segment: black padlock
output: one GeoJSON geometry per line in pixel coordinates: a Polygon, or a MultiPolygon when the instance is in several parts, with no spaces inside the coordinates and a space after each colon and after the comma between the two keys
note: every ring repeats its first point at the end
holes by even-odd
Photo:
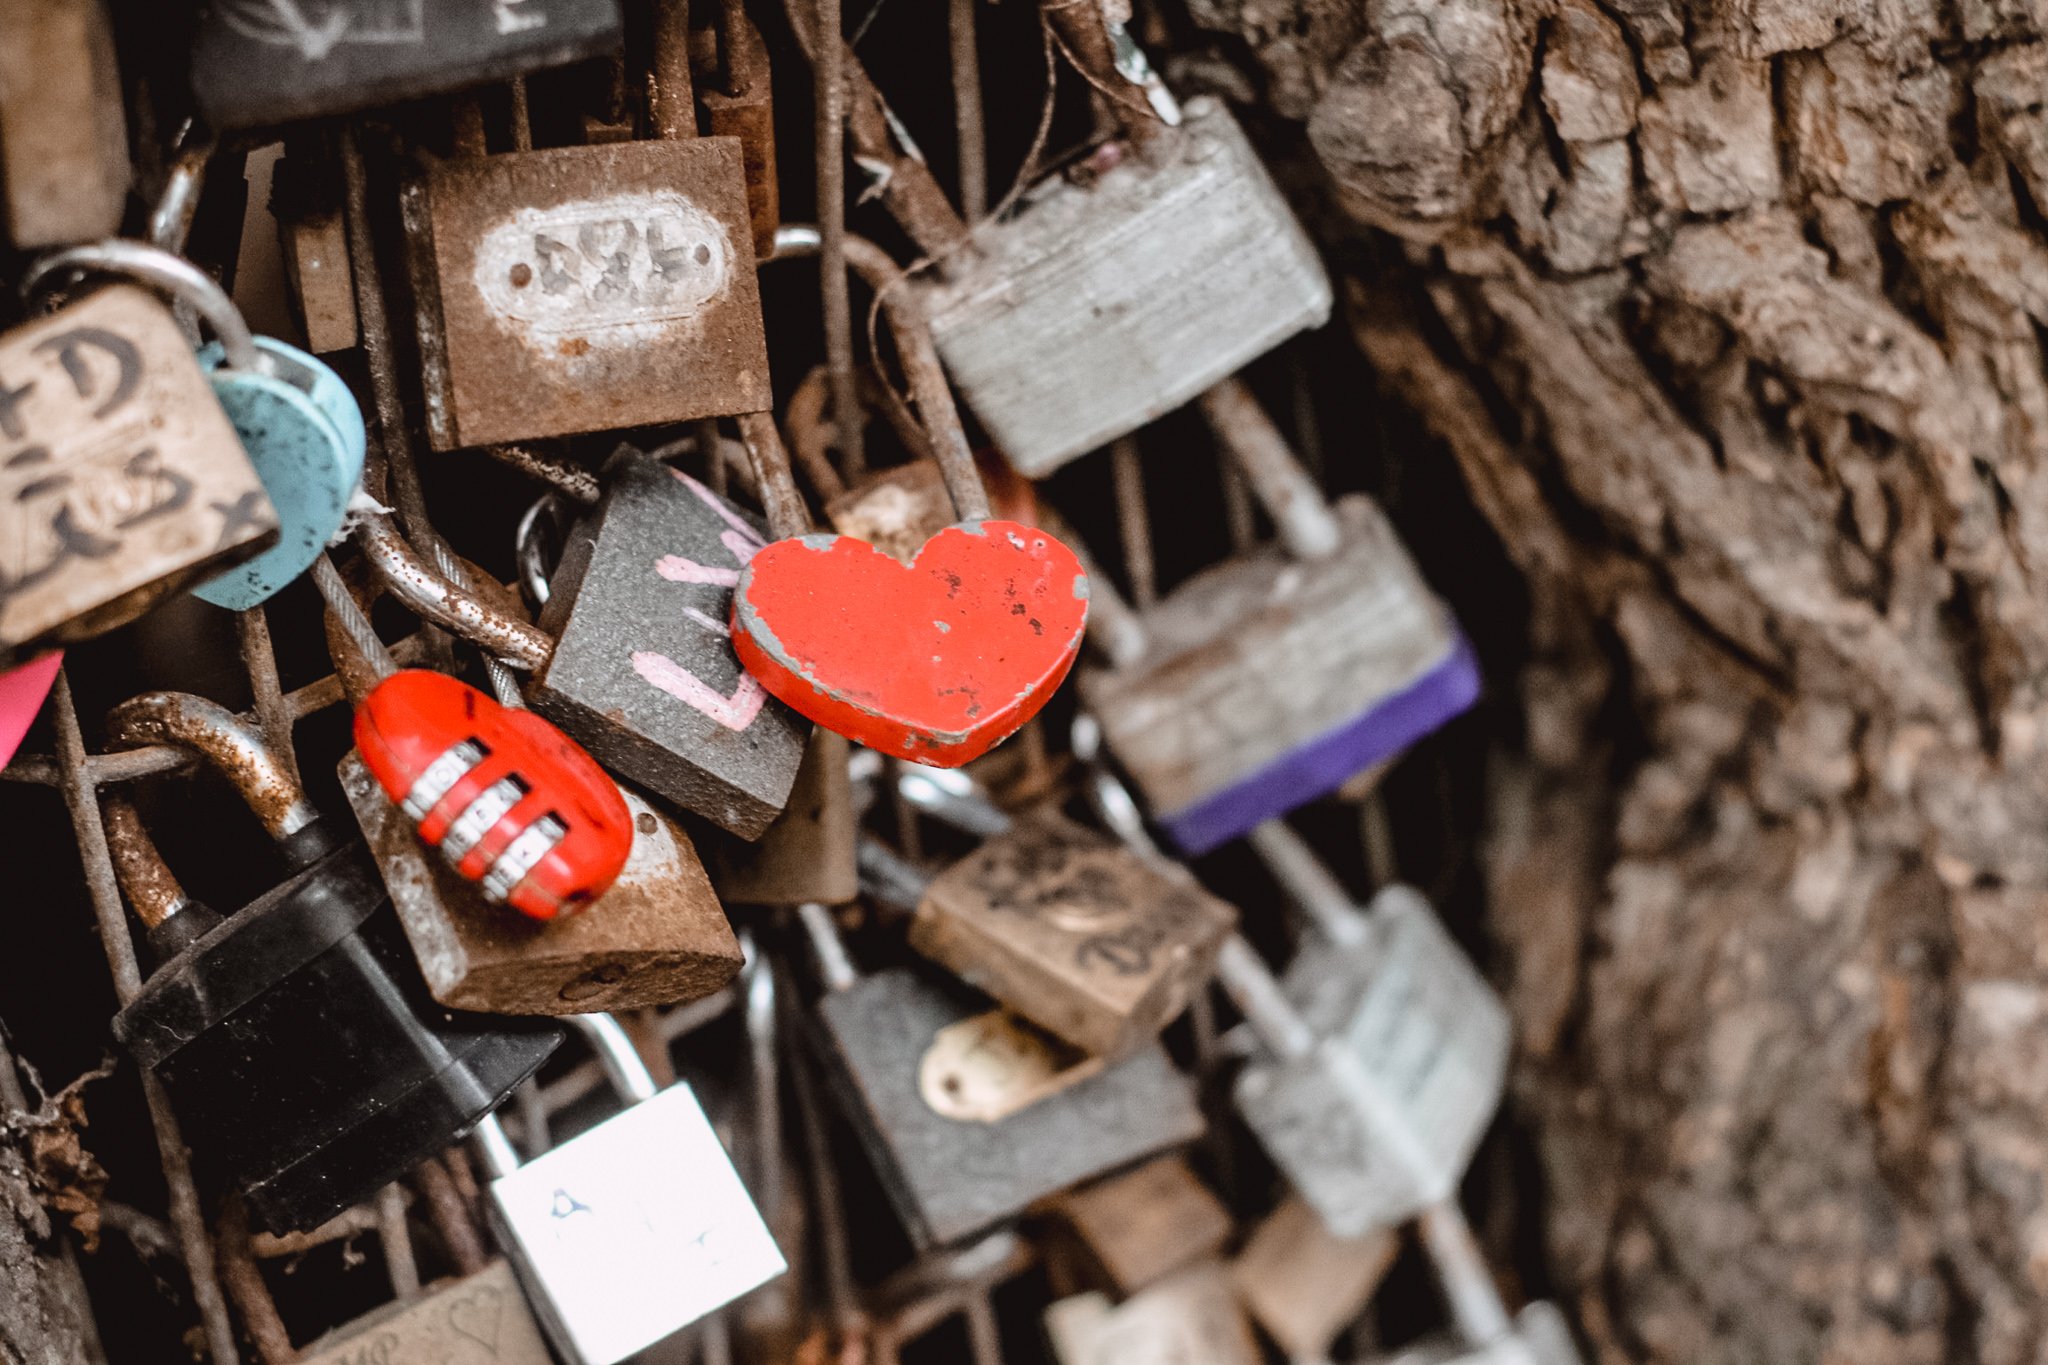
{"type": "Polygon", "coordinates": [[[168,955],[112,1023],[115,1035],[168,1089],[203,1172],[243,1192],[253,1224],[275,1233],[311,1228],[333,1217],[464,1135],[540,1066],[562,1037],[553,1024],[449,1011],[430,999],[367,850],[337,837],[305,798],[296,777],[245,724],[213,702],[183,694],[156,692],[132,698],[109,713],[107,733],[118,744],[169,743],[194,751],[225,773],[279,844],[289,874],[284,882],[225,920],[183,898],[132,822],[116,821],[124,885],[150,930],[150,947],[168,955]]]}

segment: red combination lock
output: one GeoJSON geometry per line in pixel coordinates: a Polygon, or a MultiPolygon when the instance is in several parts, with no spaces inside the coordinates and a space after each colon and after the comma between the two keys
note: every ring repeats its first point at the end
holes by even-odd
{"type": "Polygon", "coordinates": [[[504,706],[450,675],[412,668],[393,674],[372,689],[354,715],[354,738],[365,763],[383,788],[462,877],[478,882],[485,897],[544,921],[579,909],[609,888],[626,863],[634,839],[630,814],[615,784],[586,752],[550,723],[529,711],[504,706]]]}

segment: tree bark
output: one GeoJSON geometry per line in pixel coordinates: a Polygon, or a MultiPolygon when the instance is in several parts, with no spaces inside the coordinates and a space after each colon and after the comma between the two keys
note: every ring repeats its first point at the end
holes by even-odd
{"type": "Polygon", "coordinates": [[[105,1361],[81,1277],[47,1208],[39,1172],[51,1164],[37,1155],[39,1133],[76,1153],[75,1136],[52,1105],[32,1112],[19,1083],[4,1031],[0,1029],[0,1365],[84,1365],[105,1361]]]}
{"type": "Polygon", "coordinates": [[[1525,1053],[1516,1092],[1545,1155],[1549,1251],[1599,1359],[1690,1362],[2048,1360],[2048,580],[2048,401],[2039,330],[2048,320],[2048,8],[1998,0],[1292,0],[1196,0],[1197,20],[1249,44],[1275,114],[1301,122],[1343,231],[1392,235],[1385,273],[1347,281],[1350,324],[1369,362],[1442,440],[1531,588],[1530,667],[1518,684],[1528,742],[1499,761],[1488,842],[1492,929],[1505,949],[1525,1053]]]}

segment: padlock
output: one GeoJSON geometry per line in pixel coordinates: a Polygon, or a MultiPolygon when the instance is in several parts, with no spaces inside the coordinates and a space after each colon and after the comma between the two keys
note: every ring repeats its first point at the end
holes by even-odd
{"type": "MultiPolygon", "coordinates": [[[[947,370],[997,446],[1020,473],[1036,479],[1174,409],[1292,336],[1327,320],[1333,295],[1318,254],[1231,114],[1212,96],[1194,98],[1181,113],[1155,81],[1146,92],[1169,126],[1145,125],[1124,115],[1125,139],[1098,147],[1081,174],[1050,177],[1029,189],[1013,213],[975,225],[972,251],[953,253],[944,272],[918,288],[947,370]]],[[[1093,30],[1098,43],[1108,48],[1099,6],[1045,3],[1053,22],[1093,30]]],[[[1104,70],[1090,78],[1130,93],[1109,101],[1121,115],[1136,92],[1120,70],[1104,70]]],[[[1137,58],[1136,48],[1123,39],[1124,56],[1137,58]]]]}
{"type": "Polygon", "coordinates": [[[747,840],[760,837],[788,802],[811,727],[740,666],[729,639],[730,600],[742,568],[765,540],[754,520],[699,482],[628,447],[621,447],[604,467],[605,494],[592,513],[571,535],[538,624],[555,641],[552,653],[534,673],[529,702],[619,775],[747,840]]]}
{"type": "Polygon", "coordinates": [[[1292,902],[1301,908],[1315,927],[1282,975],[1282,990],[1313,1032],[1349,1047],[1379,1103],[1384,1152],[1365,1176],[1390,1181],[1369,1194],[1370,1184],[1355,1189],[1354,1198],[1383,1200],[1377,1221],[1388,1224],[1406,1216],[1418,1200],[1429,1202],[1455,1190],[1496,1109],[1505,1086],[1513,1035],[1505,1007],[1420,894],[1404,884],[1384,887],[1362,913],[1302,838],[1278,820],[1256,828],[1249,841],[1292,902]]]}
{"type": "Polygon", "coordinates": [[[756,260],[765,260],[772,256],[781,213],[775,149],[771,67],[767,43],[739,0],[718,0],[713,21],[716,49],[698,94],[711,137],[737,137],[741,146],[756,260]]]}
{"type": "Polygon", "coordinates": [[[217,0],[202,9],[189,69],[197,105],[214,127],[233,129],[331,116],[425,97],[615,50],[622,39],[619,0],[217,0]]]}
{"type": "Polygon", "coordinates": [[[954,522],[954,513],[942,472],[930,453],[931,443],[898,395],[867,368],[856,375],[862,417],[883,416],[897,439],[912,456],[908,463],[869,471],[849,486],[830,457],[840,437],[829,412],[829,370],[820,364],[797,386],[784,410],[790,452],[823,501],[824,516],[837,533],[865,541],[903,563],[910,564],[926,541],[954,522]]]}
{"type": "Polygon", "coordinates": [[[1065,1062],[1049,1038],[1008,1015],[979,1006],[965,992],[904,967],[858,976],[826,908],[808,903],[798,910],[828,988],[817,1004],[818,1038],[828,1069],[886,1191],[916,1246],[952,1244],[986,1230],[1061,1189],[1198,1138],[1205,1127],[1188,1082],[1156,1043],[1106,1067],[1093,1058],[1078,1079],[1059,1074],[1065,1062]]]}
{"type": "Polygon", "coordinates": [[[683,0],[659,0],[656,21],[655,120],[663,136],[656,140],[466,156],[440,161],[401,191],[418,311],[430,440],[440,450],[763,411],[773,404],[741,145],[737,137],[696,137],[687,70],[687,14],[683,0]]]}
{"type": "Polygon", "coordinates": [[[523,1165],[493,1118],[479,1128],[477,1144],[492,1178],[488,1199],[502,1239],[557,1350],[572,1365],[614,1365],[784,1272],[786,1264],[687,1082],[659,1089],[623,1029],[607,1014],[572,1016],[629,1108],[523,1165]]]}
{"type": "MultiPolygon", "coordinates": [[[[338,530],[361,479],[366,449],[364,419],[347,385],[327,364],[275,338],[252,336],[231,299],[180,258],[147,246],[117,241],[59,252],[39,262],[26,287],[78,268],[133,273],[181,296],[203,296],[208,318],[221,318],[220,340],[201,349],[197,358],[258,476],[278,521],[278,541],[260,554],[195,586],[194,595],[223,608],[242,611],[262,603],[305,570],[338,530]],[[227,350],[230,338],[238,354],[230,365],[227,350]]],[[[195,166],[187,188],[178,184],[171,193],[197,193],[198,170],[195,166]]]]}
{"type": "Polygon", "coordinates": [[[10,0],[0,41],[0,211],[7,239],[18,249],[31,250],[100,238],[120,230],[130,179],[126,117],[113,36],[103,0],[10,0]]]}
{"type": "Polygon", "coordinates": [[[1179,868],[1136,856],[1115,840],[1046,810],[1013,822],[955,774],[912,772],[901,774],[897,785],[914,806],[989,837],[979,849],[931,881],[910,928],[911,946],[1033,1022],[1089,1053],[1114,1058],[1146,1045],[1181,1012],[1212,976],[1217,952],[1238,922],[1235,908],[1209,894],[1179,868]]]}
{"type": "Polygon", "coordinates": [[[1059,1365],[1260,1365],[1263,1359],[1236,1304],[1221,1266],[1212,1261],[1181,1271],[1113,1306],[1105,1295],[1092,1292],[1061,1299],[1045,1310],[1044,1323],[1059,1365]]]}
{"type": "MultiPolygon", "coordinates": [[[[138,288],[117,284],[0,337],[0,597],[0,668],[25,660],[50,645],[79,641],[126,623],[193,582],[254,556],[277,542],[278,518],[209,380],[168,308],[138,288]]],[[[228,343],[238,370],[261,370],[263,362],[240,316],[217,286],[189,263],[138,243],[120,242],[46,258],[23,282],[30,289],[73,262],[146,280],[193,304],[228,343]]]]}
{"type": "MultiPolygon", "coordinates": [[[[518,1014],[561,1014],[672,1003],[711,995],[731,980],[741,965],[739,946],[687,837],[675,823],[630,789],[618,786],[593,765],[592,772],[620,806],[615,816],[630,848],[614,881],[585,911],[539,923],[508,914],[422,844],[414,821],[356,752],[341,761],[338,779],[383,873],[403,925],[434,997],[450,1007],[518,1014]]],[[[338,595],[330,598],[329,646],[352,698],[373,684],[368,622],[357,611],[350,619],[338,595]]],[[[362,530],[363,539],[386,545],[397,537],[379,518],[362,530]]],[[[538,718],[480,697],[492,710],[545,726],[538,718]]],[[[472,598],[477,612],[510,611],[508,594],[500,607],[472,598]]]]}
{"type": "Polygon", "coordinates": [[[106,718],[109,738],[120,744],[169,743],[197,752],[230,779],[280,846],[288,874],[284,882],[225,920],[184,899],[136,828],[123,858],[132,868],[124,883],[162,961],[112,1023],[115,1036],[167,1087],[199,1161],[243,1193],[257,1227],[279,1232],[319,1225],[457,1139],[537,1068],[560,1040],[553,1024],[446,1012],[428,997],[362,845],[341,843],[305,799],[296,777],[248,727],[214,703],[179,693],[146,693],[118,705],[106,718]]]}
{"type": "Polygon", "coordinates": [[[419,1296],[390,1303],[309,1343],[296,1358],[297,1365],[409,1365],[430,1362],[434,1365],[550,1365],[553,1359],[510,1264],[496,1259],[476,1273],[426,1286],[419,1296]]]}
{"type": "Polygon", "coordinates": [[[1380,1228],[1359,1237],[1339,1237],[1329,1232],[1312,1208],[1297,1195],[1289,1194],[1256,1228],[1230,1264],[1231,1281],[1248,1314],[1292,1360],[1325,1360],[1342,1331],[1363,1313],[1399,1252],[1400,1240],[1394,1229],[1380,1228]]]}
{"type": "MultiPolygon", "coordinates": [[[[1027,722],[1063,680],[1078,650],[1086,615],[1088,583],[1072,553],[1048,532],[995,519],[922,322],[902,301],[889,302],[896,271],[870,244],[848,242],[847,260],[875,282],[959,521],[928,540],[909,566],[852,537],[802,534],[810,524],[778,434],[765,419],[743,426],[750,459],[779,540],[754,554],[743,570],[733,603],[733,645],[743,663],[766,689],[819,724],[888,755],[951,768],[978,757],[1027,722]]],[[[778,258],[798,255],[798,231],[778,233],[778,258]]],[[[803,251],[816,244],[812,233],[804,235],[803,251]]]]}
{"type": "Polygon", "coordinates": [[[273,166],[270,207],[276,220],[289,300],[306,337],[306,349],[317,356],[354,348],[360,336],[342,198],[335,162],[302,139],[287,144],[287,152],[273,166]]]}
{"type": "Polygon", "coordinates": [[[1235,1230],[1229,1211],[1178,1155],[1167,1155],[1060,1194],[1046,1206],[1079,1243],[1090,1265],[1118,1296],[1128,1296],[1190,1266],[1218,1255],[1235,1230]]]}
{"type": "Polygon", "coordinates": [[[1462,1211],[1454,1201],[1446,1201],[1423,1212],[1417,1223],[1422,1245],[1450,1309],[1455,1329],[1451,1336],[1423,1342],[1391,1355],[1376,1358],[1373,1365],[1581,1365],[1581,1358],[1563,1314],[1547,1300],[1527,1304],[1511,1318],[1462,1211]]]}
{"type": "Polygon", "coordinates": [[[1228,380],[1204,393],[1199,405],[1277,523],[1281,540],[1211,567],[1183,584],[1154,607],[1132,615],[1103,583],[1096,593],[1097,638],[1105,642],[1109,666],[1082,669],[1079,691],[1113,752],[1151,806],[1155,818],[1184,852],[1202,853],[1337,787],[1353,774],[1386,759],[1473,704],[1479,688],[1476,664],[1450,613],[1429,590],[1378,508],[1363,494],[1328,505],[1245,387],[1228,380]]]}

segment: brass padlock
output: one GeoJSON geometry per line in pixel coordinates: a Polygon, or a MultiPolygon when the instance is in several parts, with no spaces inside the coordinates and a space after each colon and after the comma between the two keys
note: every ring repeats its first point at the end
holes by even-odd
{"type": "MultiPolygon", "coordinates": [[[[390,798],[354,750],[337,769],[341,786],[372,850],[432,995],[448,1007],[511,1014],[577,1014],[698,999],[718,991],[738,973],[743,956],[689,839],[674,822],[628,788],[620,787],[633,823],[633,845],[624,868],[608,890],[586,909],[540,923],[493,904],[421,841],[416,825],[390,798]]],[[[351,602],[330,600],[329,646],[352,698],[366,693],[376,676],[357,641],[369,628],[366,618],[344,619],[351,602]]],[[[411,590],[436,576],[413,558],[387,521],[373,518],[358,532],[379,571],[404,577],[411,590]]],[[[477,618],[514,622],[509,592],[493,603],[441,581],[440,593],[466,598],[477,618]]]]}
{"type": "MultiPolygon", "coordinates": [[[[185,586],[254,556],[277,541],[279,517],[183,331],[165,306],[140,288],[117,284],[0,336],[0,669],[46,647],[79,641],[126,623],[185,586]]],[[[23,283],[26,290],[73,267],[130,275],[192,303],[227,345],[230,373],[268,373],[253,336],[223,291],[188,262],[136,242],[108,242],[47,257],[23,283]]]]}
{"type": "Polygon", "coordinates": [[[130,181],[126,117],[113,37],[103,0],[10,0],[0,38],[0,215],[7,239],[18,249],[29,250],[102,238],[120,229],[130,181]]]}
{"type": "Polygon", "coordinates": [[[912,946],[1037,1024],[1090,1053],[1113,1058],[1143,1047],[1181,1012],[1212,975],[1217,952],[1237,923],[1236,911],[1169,865],[1140,858],[1109,837],[1046,811],[1012,822],[954,774],[918,770],[901,773],[897,783],[910,802],[942,818],[961,819],[960,805],[980,805],[980,830],[993,834],[982,847],[931,881],[909,930],[912,946]]]}
{"type": "Polygon", "coordinates": [[[1476,664],[1452,616],[1426,584],[1378,507],[1362,493],[1329,506],[1247,390],[1234,380],[1204,393],[1199,406],[1279,526],[1280,540],[1201,571],[1151,608],[1133,614],[1096,574],[1091,629],[1109,664],[1081,670],[1080,692],[1117,759],[1150,804],[1154,817],[1184,851],[1200,854],[1335,788],[1471,706],[1480,691],[1476,664]]]}
{"type": "Polygon", "coordinates": [[[1324,1359],[1343,1330],[1360,1316],[1379,1287],[1399,1251],[1400,1239],[1393,1228],[1380,1228],[1354,1238],[1332,1235],[1306,1201],[1291,1193],[1259,1224],[1231,1264],[1231,1282],[1250,1316],[1293,1359],[1324,1359]]]}
{"type": "Polygon", "coordinates": [[[1235,1230],[1230,1212],[1177,1154],[1160,1157],[1061,1194],[1049,1202],[1048,1209],[1076,1238],[1091,1266],[1118,1296],[1129,1296],[1174,1273],[1218,1255],[1235,1230]]]}
{"type": "Polygon", "coordinates": [[[548,1365],[553,1360],[509,1263],[496,1259],[478,1272],[424,1287],[418,1296],[393,1302],[308,1344],[297,1358],[298,1365],[405,1365],[411,1362],[431,1362],[435,1365],[548,1365]]]}
{"type": "Polygon", "coordinates": [[[737,904],[788,906],[810,901],[829,905],[850,902],[858,893],[855,797],[851,785],[849,744],[844,737],[818,726],[813,731],[783,812],[755,842],[723,839],[716,846],[713,882],[723,900],[737,904]]]}
{"type": "Polygon", "coordinates": [[[761,411],[773,403],[741,144],[736,137],[697,138],[689,93],[687,14],[682,0],[663,0],[657,8],[655,93],[658,140],[455,157],[438,163],[401,192],[416,293],[430,440],[440,450],[761,411]]]}

